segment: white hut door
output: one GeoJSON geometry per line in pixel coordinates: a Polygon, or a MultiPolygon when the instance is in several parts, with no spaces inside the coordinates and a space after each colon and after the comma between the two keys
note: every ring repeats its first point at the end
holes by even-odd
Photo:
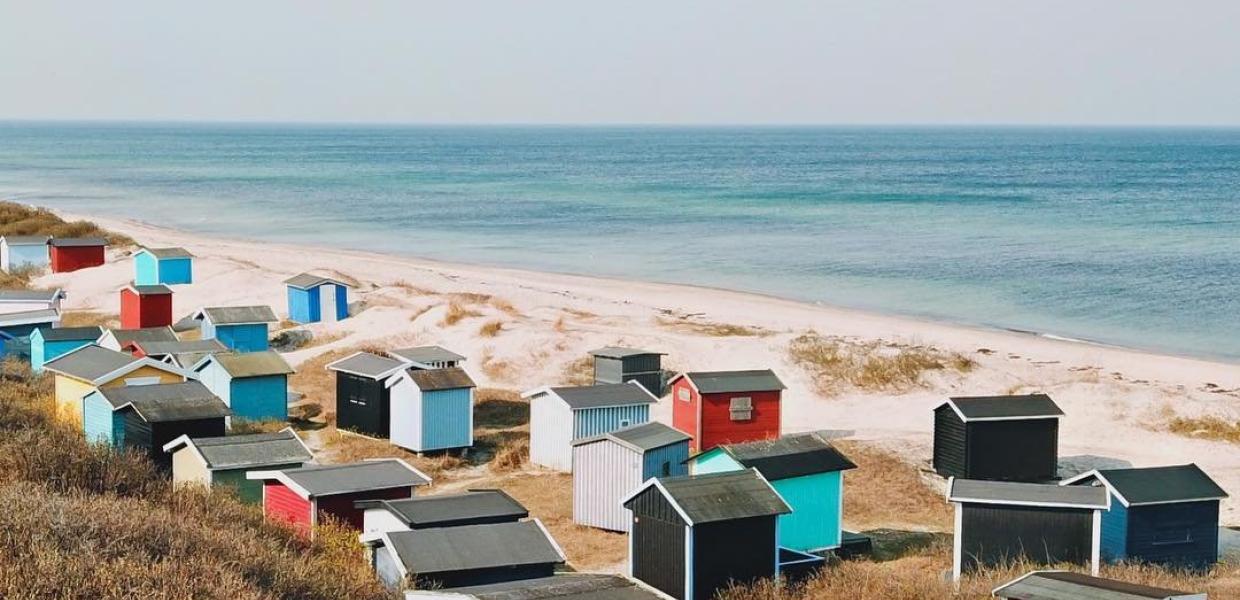
{"type": "Polygon", "coordinates": [[[337,288],[333,285],[323,285],[318,288],[320,297],[320,320],[326,322],[333,322],[337,320],[337,288]]]}

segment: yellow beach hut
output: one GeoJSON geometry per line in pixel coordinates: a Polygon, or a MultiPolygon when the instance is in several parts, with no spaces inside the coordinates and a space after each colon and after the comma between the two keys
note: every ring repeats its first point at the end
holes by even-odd
{"type": "Polygon", "coordinates": [[[55,375],[55,395],[58,415],[79,423],[82,419],[82,398],[98,389],[134,385],[143,385],[185,382],[188,378],[186,372],[177,367],[148,358],[136,358],[129,354],[108,349],[95,345],[88,345],[65,354],[45,364],[44,369],[55,375]]]}

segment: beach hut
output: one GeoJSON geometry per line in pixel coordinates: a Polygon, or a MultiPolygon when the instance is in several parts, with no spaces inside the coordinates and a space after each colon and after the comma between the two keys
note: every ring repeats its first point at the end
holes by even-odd
{"type": "Polygon", "coordinates": [[[363,533],[408,530],[418,530],[445,527],[516,522],[528,517],[528,510],[516,500],[501,490],[489,489],[394,500],[368,500],[356,502],[355,506],[363,511],[363,533]]]}
{"type": "Polygon", "coordinates": [[[268,347],[268,324],[279,321],[269,306],[240,306],[238,307],[211,307],[199,309],[191,318],[201,323],[201,339],[217,339],[227,347],[240,352],[249,352],[266,351],[268,347]]]}
{"type": "Polygon", "coordinates": [[[620,502],[628,493],[650,478],[686,475],[688,471],[685,461],[689,458],[689,436],[662,423],[649,422],[578,440],[572,442],[573,516],[575,523],[613,531],[628,532],[631,520],[620,502]]]}
{"type": "Polygon", "coordinates": [[[134,262],[135,274],[134,283],[141,286],[190,284],[193,280],[192,270],[193,255],[183,248],[175,247],[171,248],[142,248],[134,254],[134,262]]]}
{"type": "Polygon", "coordinates": [[[359,352],[326,365],[327,369],[335,373],[337,427],[374,437],[387,438],[390,434],[390,389],[386,383],[387,378],[408,367],[408,362],[364,352],[359,352]]]}
{"type": "Polygon", "coordinates": [[[404,368],[384,381],[390,393],[390,439],[393,444],[417,452],[467,448],[473,445],[473,412],[475,384],[466,372],[458,367],[427,370],[404,368]]]}
{"type": "Polygon", "coordinates": [[[53,329],[59,324],[61,317],[59,311],[52,309],[44,309],[10,313],[0,313],[0,357],[4,357],[9,355],[28,358],[30,354],[30,337],[32,333],[41,328],[53,329]]]}
{"type": "Polygon", "coordinates": [[[355,508],[355,502],[363,500],[412,498],[416,487],[430,484],[431,479],[400,459],[376,459],[353,463],[330,465],[314,465],[291,469],[247,472],[246,479],[263,481],[263,506],[267,520],[290,523],[308,535],[313,535],[313,528],[327,517],[335,518],[347,526],[360,531],[363,525],[363,509],[355,508]]]}
{"type": "Polygon", "coordinates": [[[183,368],[188,370],[208,355],[229,351],[217,339],[202,340],[152,341],[135,340],[128,342],[121,350],[130,353],[136,357],[147,357],[183,368]]]}
{"type": "Polygon", "coordinates": [[[1111,561],[1125,560],[1159,564],[1180,568],[1207,569],[1218,561],[1220,502],[1229,495],[1195,464],[1173,466],[1093,470],[1064,481],[1061,485],[1082,486],[1098,486],[1106,490],[1111,498],[1110,509],[1102,515],[1101,553],[1104,560],[1111,561]]]}
{"type": "Polygon", "coordinates": [[[389,587],[400,588],[407,582],[420,589],[437,589],[526,580],[551,576],[557,567],[567,562],[564,554],[539,520],[437,528],[412,531],[394,531],[363,534],[362,541],[367,546],[375,574],[389,587]]]}
{"type": "Polygon", "coordinates": [[[82,400],[88,394],[98,389],[117,387],[153,385],[184,382],[188,377],[184,370],[146,358],[136,358],[128,354],[109,350],[92,344],[80,347],[45,363],[44,369],[54,374],[55,395],[58,411],[61,415],[79,423],[82,416],[82,400]]]}
{"type": "Polygon", "coordinates": [[[179,383],[115,387],[98,389],[86,395],[82,402],[83,429],[88,441],[96,443],[106,443],[116,448],[135,449],[146,455],[159,467],[166,470],[171,469],[171,458],[164,450],[165,445],[180,436],[199,437],[223,436],[226,428],[225,418],[231,413],[222,401],[198,381],[179,383]]]}
{"type": "Polygon", "coordinates": [[[105,330],[95,343],[101,347],[116,351],[130,351],[129,348],[136,343],[169,342],[177,342],[178,338],[175,332],[168,326],[160,326],[158,327],[136,328],[109,328],[105,330]]]}
{"type": "Polygon", "coordinates": [[[857,466],[817,432],[781,436],[773,440],[721,445],[697,455],[690,460],[691,472],[697,474],[735,471],[751,468],[757,469],[791,507],[792,512],[779,518],[779,540],[782,547],[809,553],[820,553],[840,547],[843,543],[843,473],[857,466]]]}
{"type": "Polygon", "coordinates": [[[1207,594],[1177,591],[1065,571],[1032,571],[994,589],[991,596],[1005,600],[1207,600],[1207,594]]]}
{"type": "Polygon", "coordinates": [[[1053,480],[1057,476],[1059,419],[1065,414],[1045,393],[1019,396],[963,397],[950,398],[935,409],[933,463],[936,472],[942,476],[972,479],[1041,482],[1053,480]]]}
{"type": "Polygon", "coordinates": [[[629,571],[631,576],[679,600],[711,600],[720,591],[732,583],[743,584],[779,575],[777,517],[792,510],[755,469],[715,474],[650,479],[623,499],[623,506],[632,512],[632,523],[629,535],[629,571]]]}
{"type": "Polygon", "coordinates": [[[49,266],[49,253],[48,242],[52,239],[48,236],[35,235],[33,236],[6,236],[0,237],[0,270],[8,272],[23,268],[33,268],[40,269],[49,266]]]}
{"type": "Polygon", "coordinates": [[[663,353],[625,347],[609,346],[588,352],[593,358],[594,384],[612,384],[636,381],[656,396],[663,396],[664,374],[661,364],[663,353]]]}
{"type": "Polygon", "coordinates": [[[673,426],[693,437],[690,448],[698,453],[724,443],[736,443],[775,438],[781,434],[781,397],[785,386],[771,370],[741,371],[691,372],[678,375],[668,382],[672,391],[673,413],[673,426]]]}
{"type": "Polygon", "coordinates": [[[99,326],[76,327],[60,327],[44,326],[36,329],[29,334],[29,347],[31,366],[33,373],[40,373],[47,363],[65,354],[94,343],[102,334],[102,330],[99,326]]]}
{"type": "Polygon", "coordinates": [[[331,322],[346,319],[349,315],[348,295],[349,285],[338,280],[308,273],[302,273],[284,281],[287,288],[289,320],[300,323],[331,322]]]}
{"type": "Polygon", "coordinates": [[[1093,574],[1097,575],[1100,548],[1101,514],[1109,507],[1109,498],[1105,490],[1088,486],[1062,486],[1054,484],[956,479],[948,480],[947,500],[955,506],[953,578],[958,580],[962,573],[1022,560],[1040,564],[1073,563],[1090,565],[1093,574]]]}
{"type": "Polygon", "coordinates": [[[436,345],[398,349],[390,351],[389,355],[396,359],[408,362],[410,367],[425,370],[459,367],[461,363],[465,361],[465,357],[436,345]]]}
{"type": "Polygon", "coordinates": [[[294,371],[279,353],[272,351],[242,353],[222,352],[207,355],[190,369],[199,379],[232,409],[234,417],[252,420],[267,420],[288,421],[288,396],[287,379],[294,371]]]}
{"type": "Polygon", "coordinates": [[[105,264],[105,256],[106,240],[99,238],[52,238],[50,242],[50,264],[53,273],[73,272],[82,269],[99,266],[105,264]]]}
{"type": "Polygon", "coordinates": [[[120,290],[120,319],[122,328],[133,329],[156,327],[170,327],[173,322],[173,294],[171,289],[164,285],[129,285],[120,290]]]}
{"type": "Polygon", "coordinates": [[[246,474],[252,471],[294,469],[304,467],[313,460],[313,454],[290,427],[277,432],[209,437],[194,437],[183,435],[165,444],[162,449],[171,456],[173,484],[207,487],[224,486],[234,489],[239,499],[247,503],[262,504],[262,481],[247,479],[246,474]]]}
{"type": "Polygon", "coordinates": [[[592,386],[544,387],[528,391],[522,395],[530,402],[530,463],[568,473],[572,470],[572,442],[649,421],[650,405],[658,401],[653,395],[638,383],[627,383],[592,386]]]}
{"type": "Polygon", "coordinates": [[[25,289],[6,289],[0,290],[0,314],[22,313],[38,310],[52,310],[61,311],[61,301],[67,296],[60,288],[52,289],[29,290],[25,289]]]}

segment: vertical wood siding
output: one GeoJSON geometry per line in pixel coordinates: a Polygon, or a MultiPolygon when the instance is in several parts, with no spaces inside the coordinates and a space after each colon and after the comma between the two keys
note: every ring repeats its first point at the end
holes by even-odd
{"type": "Polygon", "coordinates": [[[677,599],[685,599],[685,532],[686,526],[668,502],[656,488],[651,487],[640,494],[629,504],[632,510],[632,545],[631,570],[633,577],[677,599]]]}
{"type": "Polygon", "coordinates": [[[364,511],[356,508],[354,502],[362,500],[393,499],[403,499],[413,497],[414,491],[412,487],[403,487],[379,489],[346,494],[341,494],[317,497],[317,501],[320,523],[324,523],[329,518],[336,519],[350,528],[360,532],[364,524],[364,511]]]}
{"type": "Polygon", "coordinates": [[[689,384],[686,378],[681,378],[672,386],[671,395],[671,401],[673,405],[673,418],[672,427],[692,437],[690,447],[691,452],[701,451],[699,438],[698,415],[700,396],[689,384]],[[687,396],[688,400],[682,399],[687,396]]]}
{"type": "Polygon", "coordinates": [[[830,472],[773,481],[772,485],[793,509],[792,513],[779,516],[778,520],[780,545],[804,552],[815,551],[839,546],[841,541],[840,504],[842,493],[842,478],[840,472],[830,472]]]}
{"type": "Polygon", "coordinates": [[[149,445],[147,452],[156,466],[164,470],[171,470],[171,457],[161,449],[164,445],[182,435],[190,437],[217,437],[225,435],[226,431],[224,417],[148,424],[149,445]]]}
{"type": "Polygon", "coordinates": [[[105,248],[100,246],[60,247],[50,246],[50,259],[52,272],[57,273],[71,272],[86,268],[103,265],[105,261],[105,248]]]}
{"type": "Polygon", "coordinates": [[[268,350],[268,331],[267,324],[248,324],[246,325],[221,325],[215,327],[215,338],[228,348],[243,352],[256,352],[268,350]]]}
{"type": "Polygon", "coordinates": [[[112,446],[119,447],[123,445],[123,421],[115,418],[111,403],[106,400],[100,394],[91,393],[83,401],[83,426],[86,439],[88,443],[104,443],[112,446]]]}
{"type": "Polygon", "coordinates": [[[134,282],[138,285],[154,285],[160,283],[159,276],[158,260],[152,255],[146,252],[142,252],[135,255],[134,260],[135,275],[134,282]]]}
{"type": "Polygon", "coordinates": [[[580,439],[610,432],[623,427],[646,423],[649,419],[649,404],[607,407],[578,410],[574,412],[574,422],[573,439],[580,439]]]}
{"type": "Polygon", "coordinates": [[[643,481],[652,477],[688,475],[688,466],[685,462],[689,457],[688,441],[678,443],[648,451],[644,454],[641,480],[643,481]]]}
{"type": "Polygon", "coordinates": [[[717,593],[734,582],[742,584],[774,576],[776,559],[776,522],[774,517],[755,517],[698,525],[693,528],[693,600],[712,600],[717,593]]]}
{"type": "Polygon", "coordinates": [[[246,478],[246,472],[257,470],[278,470],[293,469],[303,467],[304,463],[292,463],[279,465],[266,465],[249,469],[234,469],[214,471],[211,475],[211,485],[216,486],[229,487],[234,489],[240,501],[251,504],[262,504],[262,494],[263,482],[258,480],[251,480],[246,478]]]}
{"type": "Polygon", "coordinates": [[[1102,559],[1113,562],[1123,560],[1127,557],[1128,517],[1128,509],[1112,495],[1110,509],[1102,512],[1101,521],[1101,544],[1100,551],[1102,559]]]}
{"type": "Polygon", "coordinates": [[[1059,562],[1085,564],[1090,560],[1092,545],[1092,511],[1086,509],[974,505],[967,504],[963,506],[962,531],[955,534],[961,536],[962,572],[969,572],[981,566],[995,566],[1024,558],[1036,564],[1053,564],[1059,562]]]}
{"type": "Polygon", "coordinates": [[[259,377],[235,378],[231,380],[229,399],[227,402],[233,412],[233,417],[253,420],[272,419],[285,422],[288,418],[287,405],[287,375],[272,375],[259,377]]]}
{"type": "Polygon", "coordinates": [[[129,329],[169,326],[173,323],[173,296],[169,294],[142,296],[126,289],[120,292],[121,298],[121,327],[129,329]]]}
{"type": "Polygon", "coordinates": [[[966,477],[976,479],[1042,482],[1054,479],[1057,475],[1058,419],[1030,419],[1017,421],[970,422],[966,426],[966,438],[968,446],[966,477]]]}
{"type": "Polygon", "coordinates": [[[42,335],[32,337],[31,354],[32,370],[37,373],[42,371],[45,364],[65,354],[94,342],[86,340],[74,340],[46,342],[42,340],[42,335]]]}
{"type": "Polygon", "coordinates": [[[313,294],[308,290],[303,290],[289,286],[287,287],[288,309],[289,319],[296,322],[303,323],[308,323],[317,321],[317,310],[314,309],[314,305],[317,305],[317,294],[313,294]]]}
{"type": "Polygon", "coordinates": [[[628,512],[621,504],[622,499],[642,482],[642,456],[628,448],[607,439],[573,447],[573,513],[575,523],[615,531],[628,532],[631,519],[628,512]]]}
{"type": "Polygon", "coordinates": [[[390,439],[392,443],[407,449],[418,451],[422,440],[422,412],[421,391],[407,378],[403,378],[390,389],[390,439]]]}
{"type": "Polygon", "coordinates": [[[210,391],[218,397],[227,405],[231,406],[231,376],[216,362],[212,361],[200,368],[197,372],[199,381],[210,391]]]}
{"type": "Polygon", "coordinates": [[[336,320],[342,320],[347,318],[349,309],[348,302],[348,287],[337,285],[333,285],[327,288],[327,293],[334,293],[336,297],[335,307],[336,309],[336,320]]]}
{"type": "Polygon", "coordinates": [[[422,416],[423,427],[420,451],[424,451],[467,447],[472,446],[473,389],[469,388],[428,391],[422,394],[422,416]]]}
{"type": "Polygon", "coordinates": [[[158,266],[158,283],[168,285],[174,285],[189,284],[193,282],[192,271],[193,258],[172,258],[160,260],[158,266]]]}
{"type": "Polygon", "coordinates": [[[708,450],[720,444],[754,441],[779,437],[781,429],[781,395],[779,391],[732,393],[722,394],[706,394],[702,400],[702,431],[699,450],[708,450]],[[753,407],[751,418],[745,421],[732,421],[731,416],[731,399],[735,397],[750,397],[753,407]]]}
{"type": "Polygon", "coordinates": [[[74,423],[81,423],[82,415],[82,401],[85,396],[94,391],[95,387],[88,383],[69,378],[58,374],[55,378],[55,393],[57,404],[57,416],[67,422],[74,423]]]}
{"type": "Polygon", "coordinates": [[[1127,550],[1128,558],[1159,564],[1196,569],[1207,568],[1218,560],[1219,501],[1202,501],[1132,507],[1128,507],[1127,550]],[[1180,543],[1168,543],[1183,533],[1187,534],[1188,541],[1180,543]]]}
{"type": "Polygon", "coordinates": [[[175,486],[194,486],[209,487],[212,483],[212,477],[210,472],[194,451],[186,446],[182,446],[172,454],[172,481],[175,486]]]}
{"type": "Polygon", "coordinates": [[[572,467],[571,442],[573,438],[573,413],[566,405],[555,398],[545,395],[539,395],[531,398],[530,446],[530,460],[532,464],[570,473],[572,467]]]}
{"type": "Polygon", "coordinates": [[[269,520],[291,524],[304,535],[309,536],[311,525],[311,504],[309,500],[302,498],[281,483],[275,480],[265,480],[264,485],[264,512],[269,520]]]}
{"type": "Polygon", "coordinates": [[[389,391],[381,381],[343,372],[336,372],[336,391],[337,423],[339,428],[355,431],[367,435],[386,438],[389,434],[390,419],[389,414],[389,391]]]}
{"type": "Polygon", "coordinates": [[[965,477],[966,469],[966,429],[964,423],[950,406],[944,405],[935,409],[934,416],[934,437],[933,462],[936,473],[944,477],[965,477]]]}

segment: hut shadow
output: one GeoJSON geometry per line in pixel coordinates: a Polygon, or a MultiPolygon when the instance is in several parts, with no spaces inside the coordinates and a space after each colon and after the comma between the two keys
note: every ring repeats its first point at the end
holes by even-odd
{"type": "Polygon", "coordinates": [[[1076,455],[1074,456],[1063,456],[1059,458],[1057,470],[1060,478],[1069,478],[1094,469],[1109,469],[1128,468],[1133,466],[1131,462],[1116,458],[1094,455],[1076,455]]]}
{"type": "Polygon", "coordinates": [[[529,402],[497,399],[490,399],[476,404],[474,418],[475,428],[504,429],[522,426],[530,422],[530,407],[529,402]]]}
{"type": "Polygon", "coordinates": [[[871,559],[878,562],[891,561],[913,555],[920,554],[937,546],[944,545],[950,548],[952,541],[952,534],[941,532],[933,532],[890,529],[876,529],[859,532],[863,535],[870,537],[872,544],[871,559]]]}

